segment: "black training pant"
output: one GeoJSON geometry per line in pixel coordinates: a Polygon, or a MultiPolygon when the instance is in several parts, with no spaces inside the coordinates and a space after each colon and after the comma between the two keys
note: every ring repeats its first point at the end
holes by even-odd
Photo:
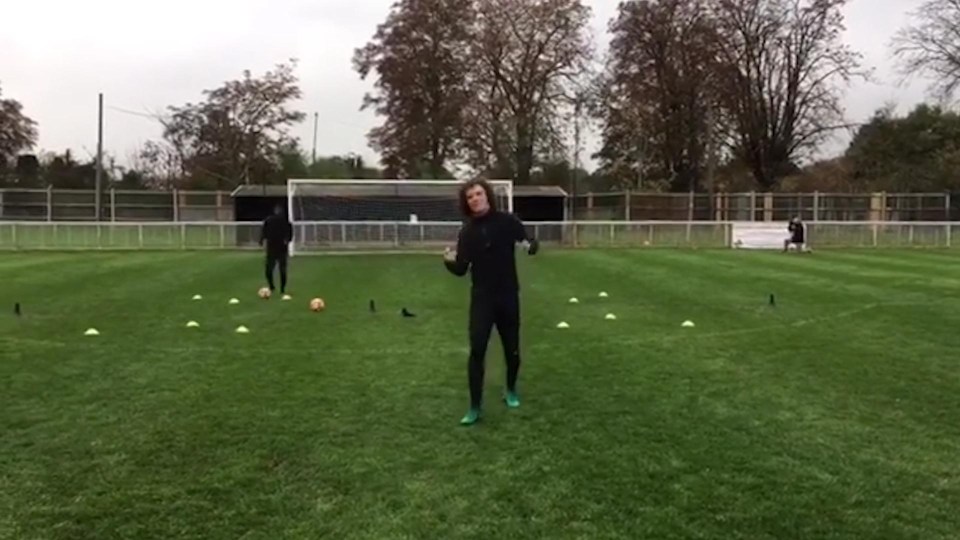
{"type": "Polygon", "coordinates": [[[507,366],[507,388],[511,391],[515,390],[520,364],[520,317],[519,296],[516,291],[501,293],[485,293],[481,291],[473,291],[470,304],[469,325],[470,353],[468,363],[468,372],[471,406],[479,407],[482,401],[485,370],[485,356],[492,329],[495,325],[500,338],[507,366]]]}
{"type": "Polygon", "coordinates": [[[285,293],[287,281],[287,271],[288,251],[285,249],[273,249],[267,248],[265,272],[267,281],[271,290],[275,290],[273,275],[275,267],[279,266],[279,270],[281,282],[281,291],[285,293]]]}

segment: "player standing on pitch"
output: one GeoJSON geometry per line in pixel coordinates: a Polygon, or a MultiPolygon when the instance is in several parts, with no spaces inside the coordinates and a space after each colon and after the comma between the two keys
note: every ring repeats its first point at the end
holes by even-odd
{"type": "Polygon", "coordinates": [[[790,238],[784,240],[784,252],[788,252],[790,245],[795,245],[800,252],[806,252],[807,250],[805,240],[805,226],[802,222],[799,217],[795,216],[788,225],[788,231],[791,234],[790,238]]]}
{"type": "Polygon", "coordinates": [[[469,342],[468,377],[470,397],[470,409],[460,422],[464,425],[472,425],[480,419],[485,369],[485,355],[492,328],[495,324],[501,340],[507,365],[506,390],[504,397],[507,406],[513,408],[520,406],[516,387],[520,364],[520,320],[519,287],[515,257],[515,245],[526,241],[528,254],[535,255],[539,247],[538,241],[529,237],[522,222],[516,216],[497,210],[491,185],[484,180],[474,179],[463,184],[459,192],[459,207],[466,221],[460,231],[456,251],[446,248],[443,260],[449,272],[461,277],[470,269],[472,282],[469,317],[469,342]]]}
{"type": "Polygon", "coordinates": [[[276,205],[273,214],[267,217],[263,222],[259,244],[263,246],[266,241],[266,257],[265,274],[271,293],[275,290],[273,275],[275,266],[279,266],[281,285],[281,294],[285,294],[287,282],[287,266],[289,251],[289,244],[293,238],[293,229],[292,225],[285,215],[282,205],[276,205]]]}

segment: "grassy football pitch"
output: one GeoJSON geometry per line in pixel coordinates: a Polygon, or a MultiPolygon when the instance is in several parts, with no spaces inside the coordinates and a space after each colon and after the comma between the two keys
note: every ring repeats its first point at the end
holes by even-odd
{"type": "Polygon", "coordinates": [[[6,253],[0,258],[0,539],[561,538],[821,538],[957,538],[960,515],[960,254],[943,251],[825,251],[810,255],[721,251],[545,251],[535,258],[519,256],[523,291],[521,408],[508,411],[499,400],[504,370],[496,334],[488,354],[486,417],[470,429],[457,425],[466,405],[466,312],[469,281],[446,274],[438,255],[301,257],[291,261],[291,302],[258,300],[263,258],[257,253],[6,253]],[[306,306],[313,295],[325,298],[327,311],[313,314],[306,306]],[[82,335],[89,326],[101,331],[97,338],[82,335]],[[418,317],[399,317],[404,306],[418,317]]]}

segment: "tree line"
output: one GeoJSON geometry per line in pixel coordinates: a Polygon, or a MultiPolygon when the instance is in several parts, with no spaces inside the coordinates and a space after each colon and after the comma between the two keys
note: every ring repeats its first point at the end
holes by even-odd
{"type": "MultiPolygon", "coordinates": [[[[842,41],[844,0],[634,0],[621,2],[608,27],[609,47],[602,59],[590,30],[591,10],[579,0],[398,0],[366,44],[356,50],[352,62],[359,78],[372,81],[373,89],[358,105],[375,111],[382,122],[368,133],[369,145],[382,156],[377,168],[351,156],[309,159],[289,130],[306,118],[293,104],[302,96],[294,59],[256,77],[251,73],[203,92],[201,101],[169,107],[155,118],[163,126],[162,137],[138,150],[126,168],[109,159],[105,165],[109,186],[228,190],[241,183],[283,183],[288,177],[452,178],[460,169],[520,183],[548,183],[588,190],[633,189],[651,191],[786,189],[937,191],[960,187],[952,172],[960,161],[960,120],[947,106],[922,105],[900,118],[887,106],[862,126],[849,123],[841,105],[848,83],[872,77],[860,54],[842,41]],[[855,134],[843,155],[804,168],[802,164],[831,137],[844,129],[855,134]],[[582,133],[593,124],[603,137],[595,171],[581,170],[582,133]]],[[[932,97],[948,104],[960,86],[960,0],[927,0],[888,44],[902,78],[927,76],[932,97]]],[[[0,97],[0,182],[21,186],[92,187],[96,164],[69,154],[38,156],[22,153],[35,145],[39,128],[17,101],[0,97]]]]}

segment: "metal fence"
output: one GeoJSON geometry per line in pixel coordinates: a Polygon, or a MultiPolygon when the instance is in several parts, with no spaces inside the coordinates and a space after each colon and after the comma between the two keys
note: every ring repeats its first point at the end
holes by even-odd
{"type": "MultiPolygon", "coordinates": [[[[796,215],[808,221],[960,221],[960,194],[936,193],[920,194],[882,193],[847,194],[837,193],[731,193],[703,194],[619,192],[582,194],[567,200],[569,219],[581,221],[784,221],[796,215]]],[[[170,192],[107,190],[100,199],[100,221],[211,222],[234,220],[234,203],[229,191],[174,191],[170,192]]],[[[94,190],[43,190],[0,189],[0,220],[35,221],[97,221],[97,198],[94,190]]]]}
{"type": "MultiPolygon", "coordinates": [[[[229,250],[257,249],[261,224],[229,222],[213,223],[192,222],[170,223],[143,222],[139,223],[109,222],[95,223],[73,222],[0,222],[0,250],[89,250],[112,249],[143,250],[229,250]]],[[[679,222],[645,221],[609,222],[557,222],[528,224],[529,231],[545,245],[560,247],[680,247],[721,248],[730,247],[734,222],[679,222]]],[[[439,249],[455,242],[460,224],[455,223],[365,222],[308,222],[296,224],[295,231],[297,253],[345,250],[408,250],[439,249]]],[[[949,248],[959,245],[960,223],[936,222],[836,222],[808,223],[808,240],[815,248],[902,247],[924,247],[949,248]]]]}
{"type": "MultiPolygon", "coordinates": [[[[142,222],[147,221],[169,222],[186,221],[229,221],[234,219],[233,201],[228,191],[182,191],[176,190],[168,192],[133,190],[110,190],[104,191],[101,198],[99,221],[117,222],[130,221],[142,222]]],[[[37,221],[98,221],[96,191],[92,190],[24,189],[0,189],[0,220],[37,221]]]]}
{"type": "Polygon", "coordinates": [[[960,194],[953,196],[948,193],[871,193],[855,194],[833,193],[718,193],[714,194],[692,193],[653,193],[620,192],[616,193],[592,193],[573,197],[571,202],[574,220],[624,220],[707,221],[785,221],[797,215],[806,221],[951,221],[960,220],[960,194]]]}

